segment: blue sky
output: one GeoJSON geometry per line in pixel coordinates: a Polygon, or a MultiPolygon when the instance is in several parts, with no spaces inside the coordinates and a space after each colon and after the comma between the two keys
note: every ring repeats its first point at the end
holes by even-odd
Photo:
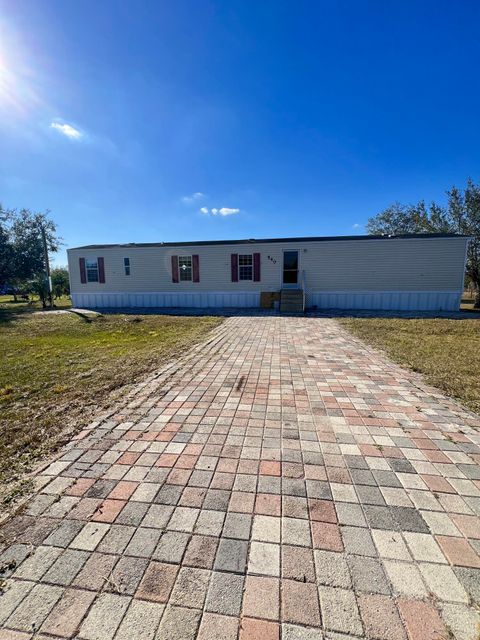
{"type": "MultiPolygon", "coordinates": [[[[394,201],[442,200],[445,189],[455,183],[462,186],[467,176],[479,179],[480,114],[480,3],[476,1],[384,1],[178,0],[146,1],[0,0],[0,201],[4,206],[51,210],[67,246],[104,242],[159,241],[363,233],[366,219],[394,201]]],[[[55,258],[58,265],[66,262],[64,251],[55,258]]]]}

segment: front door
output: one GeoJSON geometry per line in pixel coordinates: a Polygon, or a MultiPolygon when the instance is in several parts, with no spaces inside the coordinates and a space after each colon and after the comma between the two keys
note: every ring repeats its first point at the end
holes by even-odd
{"type": "Polygon", "coordinates": [[[283,269],[282,288],[298,288],[299,259],[298,255],[298,251],[283,251],[283,269]]]}

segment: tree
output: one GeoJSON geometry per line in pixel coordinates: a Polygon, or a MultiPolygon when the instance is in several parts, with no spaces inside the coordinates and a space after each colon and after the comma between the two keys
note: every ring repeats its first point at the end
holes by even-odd
{"type": "Polygon", "coordinates": [[[20,212],[14,212],[12,219],[11,229],[12,243],[14,251],[14,269],[15,277],[21,281],[29,279],[45,270],[45,262],[42,238],[42,228],[45,230],[48,250],[55,253],[59,248],[60,242],[56,234],[56,225],[48,216],[49,212],[43,213],[32,213],[24,208],[20,212]]]}
{"type": "Polygon", "coordinates": [[[428,208],[423,200],[418,203],[413,205],[403,205],[397,202],[375,216],[369,219],[366,226],[367,232],[372,235],[396,235],[418,233],[447,233],[453,231],[452,225],[447,209],[432,202],[428,208]]]}
{"type": "Polygon", "coordinates": [[[59,298],[65,295],[69,295],[70,291],[69,278],[69,273],[67,267],[56,267],[51,270],[51,275],[52,285],[53,291],[55,298],[59,298]]]}
{"type": "Polygon", "coordinates": [[[449,206],[458,218],[457,228],[458,232],[472,236],[467,252],[466,275],[475,288],[476,292],[475,308],[480,308],[480,185],[475,185],[473,181],[469,179],[465,190],[463,196],[453,189],[448,193],[449,199],[449,206]]]}
{"type": "Polygon", "coordinates": [[[0,206],[0,285],[4,285],[8,283],[12,275],[13,248],[11,244],[9,231],[7,223],[7,216],[2,211],[0,206]]]}
{"type": "Polygon", "coordinates": [[[395,235],[413,233],[457,233],[467,235],[472,238],[468,245],[466,271],[466,277],[476,290],[475,308],[480,308],[480,185],[475,184],[470,177],[463,192],[454,186],[447,193],[447,206],[443,207],[433,202],[428,208],[423,201],[413,205],[404,205],[397,202],[375,216],[369,219],[366,226],[367,232],[374,235],[395,235]]]}
{"type": "Polygon", "coordinates": [[[38,295],[43,307],[46,308],[49,294],[48,286],[47,285],[47,281],[44,274],[38,274],[35,278],[27,283],[25,287],[27,292],[38,295]]]}
{"type": "Polygon", "coordinates": [[[0,282],[11,284],[15,292],[22,284],[46,274],[45,256],[42,238],[42,229],[45,233],[47,245],[49,252],[56,252],[59,248],[61,241],[57,234],[57,226],[49,216],[49,211],[42,213],[34,213],[26,209],[5,209],[0,206],[0,282]]]}

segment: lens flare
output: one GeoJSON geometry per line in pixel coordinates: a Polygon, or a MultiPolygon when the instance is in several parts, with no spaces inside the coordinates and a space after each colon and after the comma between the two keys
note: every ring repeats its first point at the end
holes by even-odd
{"type": "Polygon", "coordinates": [[[36,88],[36,75],[33,68],[26,63],[27,52],[12,30],[7,30],[6,24],[0,20],[0,110],[10,115],[26,115],[42,103],[36,88]]]}

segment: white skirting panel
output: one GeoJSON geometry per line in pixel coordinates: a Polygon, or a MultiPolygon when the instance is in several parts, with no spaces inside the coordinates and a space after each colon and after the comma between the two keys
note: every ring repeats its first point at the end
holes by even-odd
{"type": "Polygon", "coordinates": [[[85,308],[145,308],[149,307],[192,308],[260,308],[260,292],[157,292],[153,293],[147,292],[137,293],[72,293],[72,303],[74,307],[85,308]]]}
{"type": "MultiPolygon", "coordinates": [[[[74,307],[87,308],[164,308],[260,308],[260,292],[145,292],[143,293],[72,293],[72,303],[74,307]]],[[[345,309],[408,311],[455,311],[459,309],[461,292],[385,291],[333,291],[331,292],[308,292],[306,298],[306,308],[331,309],[345,309]]]]}
{"type": "Polygon", "coordinates": [[[391,291],[333,291],[331,292],[313,292],[307,293],[306,304],[308,308],[315,307],[321,309],[353,309],[407,311],[458,311],[462,292],[391,291]]]}

